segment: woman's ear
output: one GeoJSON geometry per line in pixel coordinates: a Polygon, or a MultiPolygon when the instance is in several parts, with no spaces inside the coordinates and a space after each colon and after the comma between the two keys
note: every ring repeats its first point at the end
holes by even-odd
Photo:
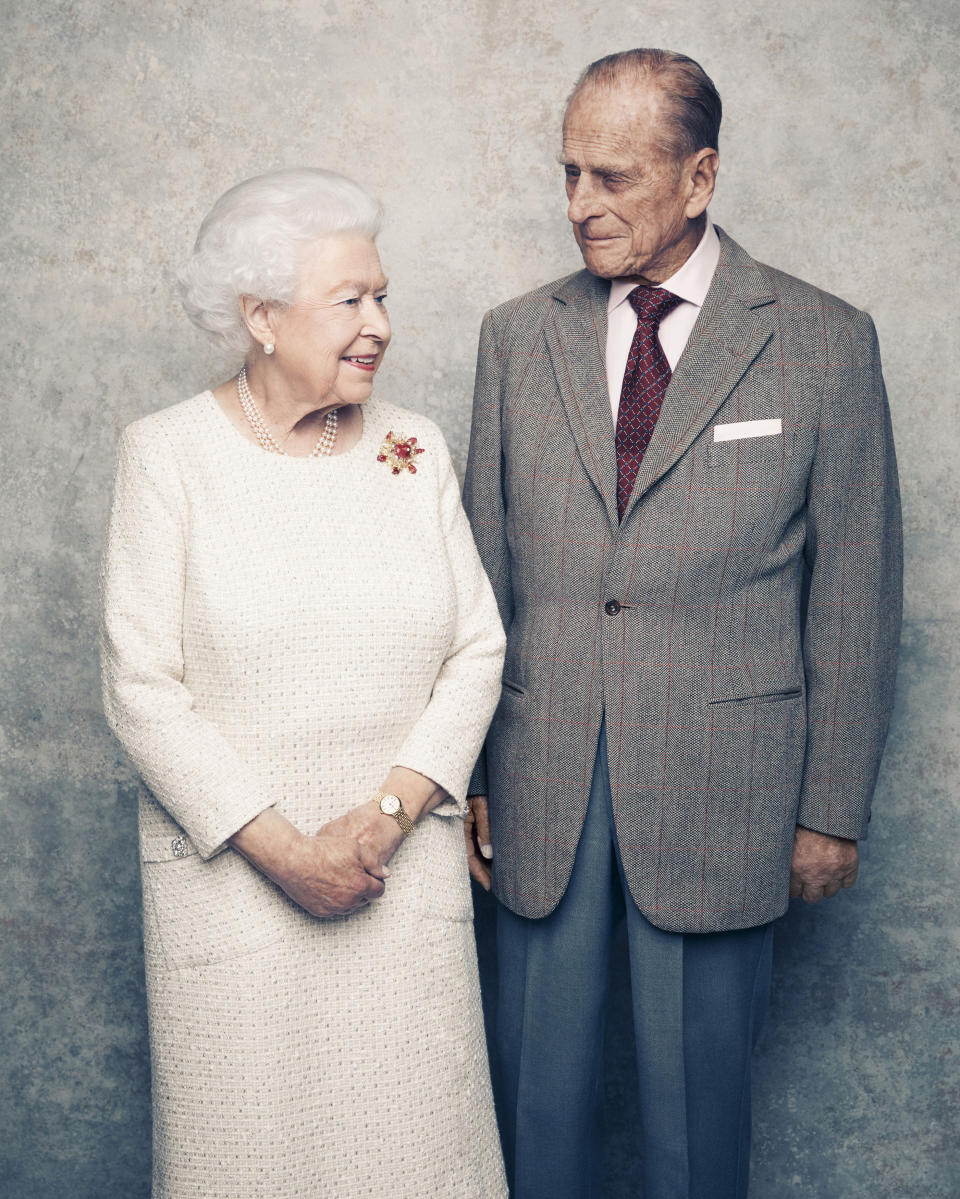
{"type": "Polygon", "coordinates": [[[275,343],[274,318],[274,312],[266,302],[256,297],[242,294],[239,298],[242,317],[252,337],[262,346],[275,343]]]}

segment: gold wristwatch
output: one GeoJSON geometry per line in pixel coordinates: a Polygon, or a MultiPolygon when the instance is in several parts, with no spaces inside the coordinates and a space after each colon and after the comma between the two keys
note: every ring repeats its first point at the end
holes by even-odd
{"type": "Polygon", "coordinates": [[[413,831],[415,826],[414,822],[403,808],[401,800],[395,795],[382,792],[378,790],[372,798],[379,803],[380,810],[384,815],[394,818],[400,826],[404,836],[409,836],[413,831]]]}

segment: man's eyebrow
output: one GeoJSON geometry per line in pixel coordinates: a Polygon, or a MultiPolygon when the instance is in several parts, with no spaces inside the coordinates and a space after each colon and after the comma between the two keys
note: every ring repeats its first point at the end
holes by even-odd
{"type": "Polygon", "coordinates": [[[594,174],[616,176],[626,176],[631,174],[621,166],[605,165],[601,163],[589,165],[583,165],[572,160],[561,151],[555,158],[560,166],[572,166],[580,170],[584,170],[594,174]]]}

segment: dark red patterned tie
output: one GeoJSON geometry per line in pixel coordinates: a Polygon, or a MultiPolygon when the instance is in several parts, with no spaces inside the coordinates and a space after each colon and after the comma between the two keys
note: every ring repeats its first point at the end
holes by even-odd
{"type": "Polygon", "coordinates": [[[681,298],[660,288],[652,288],[640,285],[630,292],[627,298],[637,314],[638,322],[628,357],[622,387],[616,425],[617,489],[618,512],[621,520],[630,497],[638,471],[658,417],[664,396],[671,377],[671,371],[658,340],[658,331],[661,320],[681,302],[681,298]]]}

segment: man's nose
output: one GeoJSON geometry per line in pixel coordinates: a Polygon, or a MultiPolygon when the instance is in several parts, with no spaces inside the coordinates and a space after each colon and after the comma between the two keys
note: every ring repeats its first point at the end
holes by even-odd
{"type": "Polygon", "coordinates": [[[588,179],[581,175],[570,181],[568,187],[568,219],[575,224],[580,224],[590,217],[600,215],[600,209],[597,198],[596,190],[588,179]]]}

